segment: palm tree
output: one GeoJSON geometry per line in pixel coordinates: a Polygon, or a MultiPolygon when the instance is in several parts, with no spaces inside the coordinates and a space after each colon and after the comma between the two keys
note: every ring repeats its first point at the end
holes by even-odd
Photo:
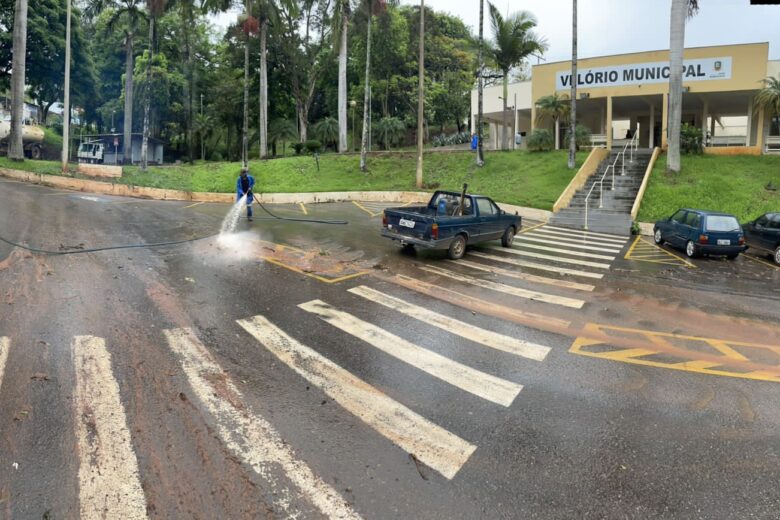
{"type": "Polygon", "coordinates": [[[326,117],[314,125],[313,129],[314,133],[324,146],[331,144],[337,143],[339,138],[339,132],[340,130],[338,121],[332,117],[326,117]]]}
{"type": "MultiPolygon", "coordinates": [[[[510,70],[520,64],[530,55],[536,53],[543,53],[547,47],[545,40],[536,34],[534,30],[537,24],[535,17],[528,11],[519,11],[504,18],[499,11],[491,2],[488,2],[492,26],[494,33],[494,45],[492,50],[492,57],[498,69],[502,70],[503,80],[503,114],[507,112],[508,83],[510,70]]],[[[507,140],[507,126],[504,124],[502,131],[502,148],[506,149],[508,145],[507,140]]]]}
{"type": "Polygon", "coordinates": [[[8,157],[13,160],[24,161],[24,151],[22,138],[24,109],[24,95],[26,63],[27,18],[28,0],[16,0],[15,7],[15,14],[13,34],[12,88],[12,105],[8,157]]]}
{"type": "Polygon", "coordinates": [[[106,26],[106,32],[114,32],[118,25],[123,21],[124,33],[125,57],[125,89],[124,112],[123,143],[123,163],[131,152],[133,117],[134,89],[134,80],[133,76],[134,66],[134,37],[139,24],[148,18],[141,8],[141,0],[124,0],[116,8],[109,19],[106,26]]]}
{"type": "Polygon", "coordinates": [[[424,24],[424,0],[420,0],[420,17],[419,40],[418,75],[418,108],[417,149],[418,155],[416,177],[416,187],[421,190],[423,186],[423,156],[424,134],[423,130],[424,120],[424,24]]]}
{"type": "Polygon", "coordinates": [[[477,165],[481,167],[484,163],[482,135],[483,135],[483,90],[484,80],[483,76],[484,62],[483,48],[484,44],[483,32],[484,20],[484,0],[480,0],[479,21],[478,66],[478,107],[477,130],[478,141],[477,152],[477,165]]]}
{"type": "MultiPolygon", "coordinates": [[[[255,0],[257,14],[257,18],[259,23],[260,57],[259,130],[259,139],[260,143],[259,158],[266,158],[268,154],[268,84],[267,61],[267,44],[268,30],[270,26],[278,21],[279,15],[279,8],[276,0],[255,0]]],[[[294,10],[296,5],[290,0],[282,0],[282,2],[288,10],[294,10]]]]}
{"type": "Polygon", "coordinates": [[[68,169],[69,151],[70,112],[70,82],[71,48],[71,19],[72,9],[71,0],[66,0],[67,4],[66,11],[66,31],[65,54],[64,89],[63,112],[63,145],[61,161],[61,169],[64,174],[68,169]]]}
{"type": "MultiPolygon", "coordinates": [[[[269,124],[269,140],[275,152],[277,142],[285,143],[289,141],[298,141],[298,130],[294,121],[287,119],[276,119],[269,124]]],[[[287,150],[283,150],[284,153],[287,150]]]]}
{"type": "Polygon", "coordinates": [[[362,172],[367,172],[367,156],[368,138],[369,124],[368,119],[371,108],[369,103],[370,81],[371,45],[371,28],[374,4],[374,0],[367,0],[367,29],[366,52],[365,78],[364,93],[364,103],[363,126],[361,149],[360,168],[362,172]]]}
{"type": "MultiPolygon", "coordinates": [[[[147,85],[151,85],[151,71],[153,59],[154,43],[154,28],[156,19],[162,15],[166,8],[167,0],[146,0],[149,23],[149,57],[146,68],[146,77],[147,85]]],[[[150,117],[150,108],[151,88],[147,88],[144,106],[143,137],[141,151],[141,163],[143,172],[148,169],[148,157],[147,157],[150,117]]]]}
{"type": "Polygon", "coordinates": [[[536,102],[537,114],[537,123],[548,118],[553,121],[555,130],[555,149],[560,149],[560,129],[559,125],[561,121],[568,118],[571,109],[569,97],[565,94],[559,95],[560,94],[556,93],[539,98],[536,102]]]}
{"type": "Polygon", "coordinates": [[[347,138],[348,130],[347,101],[347,50],[349,19],[351,10],[350,0],[339,0],[335,5],[334,19],[336,23],[334,35],[339,43],[338,66],[338,118],[339,132],[338,149],[339,153],[345,153],[348,149],[348,142],[347,138]]]}
{"type": "MultiPolygon", "coordinates": [[[[573,13],[572,16],[572,60],[570,110],[570,135],[576,136],[576,111],[577,65],[577,0],[572,0],[573,13]]],[[[576,154],[577,146],[576,137],[570,140],[568,159],[568,169],[574,169],[576,165],[576,154]]]]}
{"type": "Polygon", "coordinates": [[[205,141],[211,132],[214,125],[214,121],[212,115],[200,113],[195,115],[193,128],[199,138],[201,145],[201,160],[205,161],[206,150],[205,149],[205,141]]]}
{"type": "MultiPolygon", "coordinates": [[[[776,78],[772,77],[768,77],[763,80],[764,88],[754,97],[754,110],[758,112],[765,111],[768,116],[768,131],[763,135],[769,135],[771,132],[771,125],[780,115],[780,75],[776,78]]],[[[778,122],[778,130],[780,133],[780,122],[778,122]]],[[[760,147],[763,143],[757,143],[760,147]]]]}
{"type": "Polygon", "coordinates": [[[682,76],[685,29],[686,18],[693,16],[698,10],[698,0],[672,0],[670,22],[670,67],[669,90],[669,113],[668,120],[669,134],[666,170],[676,173],[680,173],[680,135],[682,111],[682,76]]]}
{"type": "Polygon", "coordinates": [[[385,150],[390,150],[391,145],[396,144],[404,137],[406,131],[406,127],[403,121],[397,117],[384,117],[377,123],[376,128],[379,138],[385,146],[385,150]]]}

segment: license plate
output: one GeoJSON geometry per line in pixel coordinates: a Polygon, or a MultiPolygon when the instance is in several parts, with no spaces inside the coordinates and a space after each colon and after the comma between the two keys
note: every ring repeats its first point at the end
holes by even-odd
{"type": "Polygon", "coordinates": [[[403,218],[399,220],[399,225],[405,227],[410,228],[410,229],[415,227],[416,222],[412,220],[408,220],[403,218]]]}
{"type": "Polygon", "coordinates": [[[730,245],[731,241],[730,240],[726,240],[720,239],[718,240],[717,241],[717,245],[730,245]]]}

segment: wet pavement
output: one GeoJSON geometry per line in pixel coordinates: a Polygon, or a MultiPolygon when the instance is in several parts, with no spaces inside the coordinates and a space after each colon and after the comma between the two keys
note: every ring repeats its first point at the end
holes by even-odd
{"type": "Polygon", "coordinates": [[[491,244],[470,250],[463,262],[449,262],[441,252],[405,253],[378,235],[383,204],[279,205],[271,211],[292,218],[347,219],[348,225],[320,225],[259,218],[240,221],[238,234],[223,242],[213,236],[227,210],[226,205],[141,200],[68,192],[0,180],[0,236],[36,248],[61,251],[206,238],[178,245],[47,256],[0,244],[0,518],[693,518],[780,518],[780,409],[780,270],[764,257],[686,260],[682,252],[654,246],[652,240],[583,234],[527,221],[512,250],[491,244]]]}

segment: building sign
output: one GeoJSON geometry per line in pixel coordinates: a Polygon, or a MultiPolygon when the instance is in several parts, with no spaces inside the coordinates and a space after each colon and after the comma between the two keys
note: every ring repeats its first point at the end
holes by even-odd
{"type": "MultiPolygon", "coordinates": [[[[582,88],[589,88],[608,87],[668,82],[670,70],[669,62],[645,62],[643,63],[609,66],[578,70],[578,75],[577,87],[582,88]]],[[[683,82],[731,79],[732,57],[719,57],[684,60],[683,71],[683,82]]],[[[571,71],[559,71],[556,75],[556,90],[571,89],[571,71]]]]}

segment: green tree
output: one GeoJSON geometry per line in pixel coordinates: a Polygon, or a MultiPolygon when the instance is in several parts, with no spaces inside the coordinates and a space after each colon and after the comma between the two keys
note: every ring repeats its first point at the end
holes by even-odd
{"type": "Polygon", "coordinates": [[[400,118],[394,117],[384,117],[376,125],[376,130],[379,139],[384,145],[386,150],[390,150],[391,146],[399,143],[406,133],[406,126],[400,118]]]}
{"type": "Polygon", "coordinates": [[[11,123],[8,155],[9,159],[24,161],[24,154],[22,136],[25,79],[26,75],[26,49],[28,4],[27,0],[16,0],[14,15],[13,33],[12,98],[11,123]]]}
{"type": "MultiPolygon", "coordinates": [[[[776,121],[778,128],[778,133],[780,133],[780,122],[778,119],[780,116],[780,76],[776,77],[768,77],[763,80],[764,87],[758,93],[754,99],[754,111],[759,112],[766,112],[768,120],[766,127],[770,131],[763,133],[768,136],[771,132],[771,125],[776,121]]],[[[760,147],[762,143],[758,143],[760,147]]]]}
{"type": "MultiPolygon", "coordinates": [[[[146,75],[146,83],[151,84],[151,69],[153,61],[155,36],[154,29],[156,20],[161,17],[165,10],[167,5],[167,0],[146,0],[146,4],[149,24],[149,38],[148,49],[149,59],[147,60],[146,75]]],[[[149,134],[150,100],[151,94],[151,90],[147,89],[144,106],[143,137],[141,151],[141,166],[143,171],[147,171],[148,167],[148,159],[147,155],[149,134]]]]}
{"type": "MultiPolygon", "coordinates": [[[[537,24],[536,19],[530,12],[522,11],[514,13],[505,18],[495,6],[489,2],[490,17],[494,35],[494,40],[491,54],[497,68],[502,71],[503,87],[503,114],[507,113],[508,82],[510,70],[519,65],[531,55],[537,53],[543,53],[547,48],[545,40],[533,31],[537,24]]],[[[508,145],[507,134],[507,125],[505,124],[502,130],[502,149],[506,149],[508,145]]]]}
{"type": "Polygon", "coordinates": [[[555,149],[560,149],[560,122],[565,120],[570,116],[571,105],[569,96],[565,94],[558,94],[557,92],[550,95],[544,96],[540,98],[536,101],[537,115],[537,122],[541,122],[549,119],[554,123],[555,141],[555,149]]]}
{"type": "Polygon", "coordinates": [[[328,117],[323,119],[314,125],[313,129],[316,136],[325,146],[338,143],[339,135],[339,122],[332,117],[328,117]]]}
{"type": "Polygon", "coordinates": [[[680,161],[680,137],[682,113],[682,91],[683,57],[686,19],[694,15],[698,10],[698,0],[672,0],[670,20],[670,62],[668,135],[669,135],[666,167],[668,171],[679,173],[681,168],[680,161]]]}
{"type": "Polygon", "coordinates": [[[276,153],[276,145],[281,142],[286,147],[285,143],[292,141],[298,141],[298,134],[295,122],[289,119],[280,118],[272,121],[269,126],[269,141],[271,144],[274,151],[274,156],[276,153]]]}

